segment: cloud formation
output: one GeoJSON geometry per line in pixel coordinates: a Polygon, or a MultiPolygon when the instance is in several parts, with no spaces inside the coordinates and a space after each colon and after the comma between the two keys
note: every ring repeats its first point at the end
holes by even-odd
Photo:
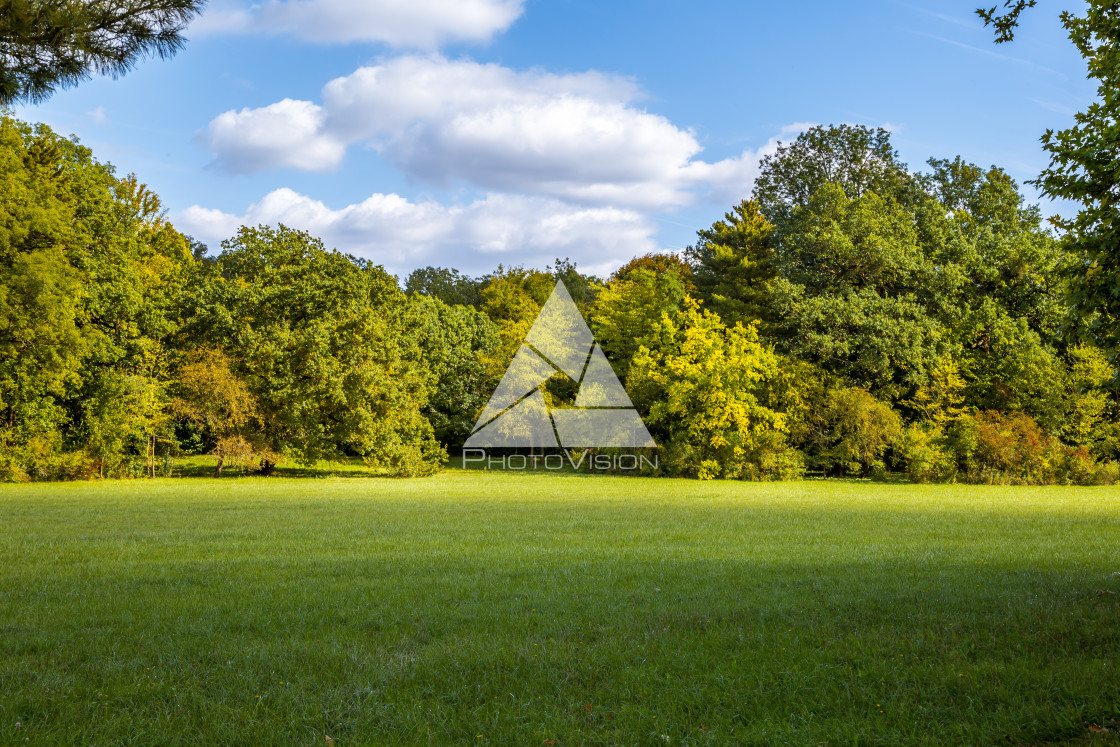
{"type": "Polygon", "coordinates": [[[272,0],[251,4],[230,0],[213,4],[191,27],[193,33],[263,33],[289,36],[309,41],[324,43],[376,42],[402,48],[436,49],[449,42],[485,42],[506,29],[523,13],[524,0],[272,0]]]}
{"type": "Polygon", "coordinates": [[[174,216],[175,224],[182,230],[216,249],[219,242],[235,234],[238,226],[281,223],[320,236],[328,246],[384,264],[390,271],[399,272],[427,264],[446,264],[449,256],[460,270],[477,273],[491,270],[498,263],[543,266],[557,257],[570,257],[589,271],[609,273],[629,257],[657,250],[656,225],[638,212],[612,207],[577,207],[549,198],[514,195],[490,194],[466,206],[446,206],[435,201],[414,202],[395,194],[374,194],[362,201],[336,210],[286,187],[272,192],[239,215],[193,205],[174,216]]]}
{"type": "Polygon", "coordinates": [[[244,108],[239,111],[230,110],[214,118],[207,129],[204,142],[228,169],[235,172],[248,173],[271,168],[288,167],[311,171],[328,170],[339,166],[345,154],[345,144],[330,136],[322,133],[324,116],[322,108],[311,103],[287,98],[268,106],[254,109],[244,108]]]}
{"type": "Polygon", "coordinates": [[[634,105],[642,93],[630,78],[593,72],[558,75],[537,70],[517,71],[498,65],[431,57],[402,56],[331,81],[323,88],[322,103],[286,100],[261,108],[225,112],[214,119],[198,138],[213,153],[216,166],[237,174],[281,167],[316,170],[338,166],[348,146],[365,143],[414,181],[441,186],[462,183],[485,190],[545,196],[583,205],[607,205],[646,210],[667,210],[692,203],[699,193],[743,194],[752,182],[758,155],[753,151],[712,163],[696,158],[703,148],[693,133],[634,105]]]}

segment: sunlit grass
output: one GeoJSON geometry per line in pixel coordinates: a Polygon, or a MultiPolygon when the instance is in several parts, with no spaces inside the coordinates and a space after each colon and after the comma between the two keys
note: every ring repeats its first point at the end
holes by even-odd
{"type": "Polygon", "coordinates": [[[1120,723],[1120,595],[1120,492],[1113,488],[1006,488],[823,482],[756,484],[450,471],[426,480],[231,478],[0,487],[0,744],[325,744],[467,744],[970,744],[1109,743],[1120,723]]]}

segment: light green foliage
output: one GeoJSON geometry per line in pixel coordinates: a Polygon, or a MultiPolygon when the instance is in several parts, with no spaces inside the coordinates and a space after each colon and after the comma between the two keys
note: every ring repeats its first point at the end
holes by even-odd
{"type": "Polygon", "coordinates": [[[957,469],[953,455],[944,448],[944,437],[940,427],[931,423],[913,423],[905,427],[892,445],[896,461],[911,481],[916,483],[941,482],[951,479],[956,473],[957,469]]]}
{"type": "Polygon", "coordinates": [[[964,393],[968,385],[960,374],[959,366],[951,357],[945,356],[939,360],[930,372],[928,384],[919,387],[913,398],[904,404],[916,411],[920,419],[939,425],[963,414],[965,410],[962,406],[965,399],[964,393]]]}
{"type": "Polygon", "coordinates": [[[236,237],[223,243],[224,251],[210,268],[200,268],[192,286],[183,337],[221,348],[239,360],[237,373],[257,400],[262,441],[270,448],[304,462],[355,454],[404,474],[424,473],[437,467],[444,455],[423,412],[436,381],[424,364],[418,336],[408,331],[408,300],[386,272],[326,248],[308,234],[282,227],[242,228],[236,237]]]}
{"type": "Polygon", "coordinates": [[[171,409],[174,413],[201,428],[203,432],[214,444],[214,453],[218,458],[214,477],[219,477],[227,460],[240,461],[243,468],[252,462],[254,455],[258,464],[263,461],[274,463],[278,458],[263,443],[260,437],[261,429],[257,426],[258,408],[256,399],[235,371],[236,361],[218,349],[203,347],[186,352],[176,374],[176,396],[171,403],[171,409]],[[249,438],[257,442],[255,447],[249,438]]]}
{"type": "Polygon", "coordinates": [[[1064,415],[1061,433],[1068,442],[1078,446],[1093,447],[1097,442],[1107,438],[1107,425],[1104,420],[1108,403],[1108,392],[1104,387],[1114,379],[1115,371],[1103,352],[1096,348],[1082,344],[1071,348],[1068,353],[1067,409],[1064,415]]]}
{"type": "Polygon", "coordinates": [[[641,266],[630,271],[621,279],[613,280],[600,290],[587,317],[596,339],[618,371],[625,372],[640,346],[653,334],[665,314],[672,316],[683,309],[686,293],[684,281],[674,269],[660,274],[641,266]]]}
{"type": "Polygon", "coordinates": [[[549,296],[555,284],[555,279],[548,273],[519,267],[507,268],[500,266],[481,291],[481,309],[498,326],[500,343],[495,353],[492,369],[495,376],[499,377],[527,335],[541,308],[549,296]]]}
{"type": "Polygon", "coordinates": [[[775,373],[779,358],[761,344],[754,326],[725,326],[718,317],[689,298],[680,314],[664,313],[647,338],[650,346],[641,346],[631,363],[627,384],[637,406],[645,411],[647,424],[665,449],[665,466],[672,473],[705,478],[784,478],[800,472],[798,456],[784,445],[785,417],[761,405],[756,395],[761,381],[775,373]]]}

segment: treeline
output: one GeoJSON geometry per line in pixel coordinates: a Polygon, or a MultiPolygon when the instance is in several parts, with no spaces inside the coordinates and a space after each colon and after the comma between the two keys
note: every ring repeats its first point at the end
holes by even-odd
{"type": "MultiPolygon", "coordinates": [[[[133,177],[119,178],[83,146],[4,116],[0,132],[0,480],[68,479],[162,474],[173,457],[210,452],[219,465],[270,472],[278,462],[360,457],[387,474],[418,475],[434,472],[463,441],[557,280],[564,280],[658,443],[663,473],[704,478],[786,479],[812,473],[882,476],[899,471],[914,480],[1092,484],[1117,482],[1120,417],[1114,350],[1094,335],[1102,320],[1078,318],[1067,304],[1073,256],[1002,170],[933,159],[921,174],[900,163],[886,132],[848,126],[812,129],[764,160],[754,194],[699,236],[685,254],[636,257],[605,280],[585,275],[564,259],[545,269],[502,267],[480,279],[432,266],[411,273],[402,287],[380,267],[326,248],[314,237],[282,227],[244,228],[214,256],[167,223],[158,199],[133,177]]],[[[545,397],[556,407],[574,398],[574,383],[558,378],[546,383],[545,397]]]]}

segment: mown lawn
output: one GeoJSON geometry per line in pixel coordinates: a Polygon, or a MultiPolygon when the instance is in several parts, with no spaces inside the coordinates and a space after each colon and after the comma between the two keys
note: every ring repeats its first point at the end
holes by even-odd
{"type": "Polygon", "coordinates": [[[852,482],[741,484],[547,474],[494,474],[454,470],[429,479],[199,478],[96,484],[0,486],[0,743],[53,745],[276,744],[396,745],[1115,744],[1120,727],[1120,500],[1116,488],[1025,488],[883,485],[852,482]]]}

